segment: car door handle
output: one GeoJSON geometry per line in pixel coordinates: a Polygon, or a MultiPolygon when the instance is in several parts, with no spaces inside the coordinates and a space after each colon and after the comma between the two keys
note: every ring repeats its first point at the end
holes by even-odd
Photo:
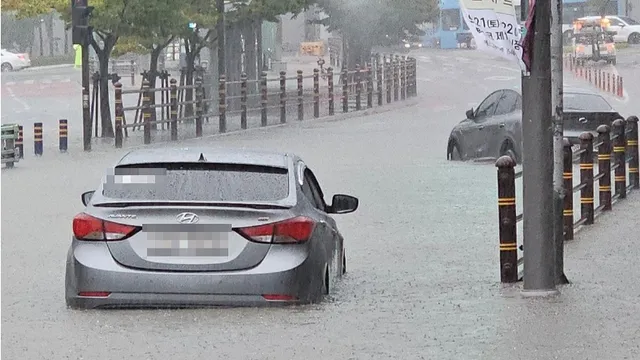
{"type": "Polygon", "coordinates": [[[479,127],[478,125],[478,130],[483,130],[484,129],[484,125],[480,125],[479,127]]]}
{"type": "Polygon", "coordinates": [[[499,126],[500,128],[504,128],[505,126],[505,124],[504,123],[500,123],[499,126]]]}

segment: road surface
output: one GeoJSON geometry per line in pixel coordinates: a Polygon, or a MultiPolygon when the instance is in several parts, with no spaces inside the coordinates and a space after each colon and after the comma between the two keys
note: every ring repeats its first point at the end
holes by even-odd
{"type": "Polygon", "coordinates": [[[6,359],[185,359],[216,358],[233,360],[260,359],[534,359],[633,359],[640,358],[638,302],[637,231],[627,225],[640,214],[640,198],[635,193],[566,247],[566,271],[573,284],[562,288],[560,297],[550,300],[520,298],[520,287],[499,285],[496,185],[496,169],[492,164],[447,162],[445,151],[450,129],[463,118],[465,112],[495,88],[518,86],[519,74],[510,64],[470,51],[419,52],[419,104],[389,112],[335,121],[306,121],[288,126],[180,142],[178,146],[208,145],[286,150],[300,154],[316,174],[328,198],[336,192],[358,195],[361,207],[355,214],[336,216],[345,237],[349,271],[334,293],[323,304],[282,309],[242,309],[71,311],[64,304],[64,264],[70,238],[72,216],[81,211],[80,193],[95,188],[106,168],[126,152],[101,148],[87,155],[76,150],[67,154],[48,153],[39,160],[29,156],[14,169],[2,171],[2,350],[6,359]]]}

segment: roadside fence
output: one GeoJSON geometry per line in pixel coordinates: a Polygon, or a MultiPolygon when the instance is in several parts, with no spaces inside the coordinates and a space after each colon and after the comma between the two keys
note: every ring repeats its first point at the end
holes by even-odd
{"type": "Polygon", "coordinates": [[[315,68],[311,74],[305,74],[299,70],[293,75],[281,71],[279,78],[268,78],[264,71],[258,80],[250,80],[244,72],[237,80],[221,76],[217,85],[217,96],[205,93],[212,86],[205,84],[202,75],[197,73],[192,84],[178,84],[177,79],[165,77],[159,87],[152,87],[145,78],[140,89],[123,89],[120,83],[115,83],[115,146],[119,148],[132,137],[133,132],[141,130],[143,143],[150,144],[154,139],[175,141],[180,138],[201,137],[206,133],[224,133],[230,131],[286,123],[292,119],[300,121],[310,117],[332,116],[339,112],[359,111],[416,96],[416,59],[397,56],[375,56],[369,64],[358,65],[352,70],[343,69],[339,72],[329,67],[323,75],[320,69],[315,68]],[[138,101],[136,105],[125,105],[124,97],[129,94],[137,95],[138,101]],[[167,130],[169,134],[166,138],[157,132],[167,130]],[[179,124],[187,125],[179,131],[179,124]]]}
{"type": "MultiPolygon", "coordinates": [[[[410,57],[376,55],[365,65],[357,65],[354,70],[314,69],[310,75],[297,70],[294,76],[283,72],[276,78],[268,78],[266,73],[260,73],[260,80],[250,80],[245,73],[237,80],[229,80],[224,75],[216,85],[217,93],[213,95],[203,80],[204,69],[196,66],[192,82],[182,73],[179,80],[172,78],[166,70],[156,73],[156,87],[152,88],[149,81],[151,75],[147,70],[141,73],[143,80],[140,89],[130,88],[124,90],[118,73],[111,73],[106,76],[114,84],[115,110],[115,131],[114,146],[119,148],[129,141],[141,141],[144,145],[157,141],[173,141],[212,134],[278,124],[364,110],[417,96],[416,61],[410,57]],[[142,134],[133,140],[135,131],[142,134]]],[[[12,147],[15,159],[23,159],[28,152],[38,157],[43,156],[47,145],[54,141],[58,143],[58,151],[62,153],[69,151],[69,134],[74,134],[78,138],[82,133],[81,126],[76,127],[66,119],[58,119],[54,129],[50,128],[49,122],[38,121],[30,125],[15,124],[18,134],[6,135],[15,137],[12,147]],[[26,143],[24,134],[32,135],[26,143]]],[[[93,88],[90,101],[90,113],[94,134],[97,138],[100,127],[99,85],[100,73],[92,74],[93,88]]]]}
{"type": "MultiPolygon", "coordinates": [[[[615,120],[610,127],[606,125],[600,125],[597,130],[597,138],[590,132],[583,133],[579,136],[580,148],[573,152],[569,139],[564,139],[564,187],[565,191],[563,217],[564,231],[564,241],[573,240],[576,232],[584,226],[592,225],[598,216],[610,210],[615,202],[626,198],[628,192],[640,189],[638,138],[638,117],[632,116],[625,121],[621,119],[615,120]],[[574,194],[579,192],[580,205],[579,216],[576,221],[574,207],[574,194]],[[579,160],[579,183],[574,183],[574,160],[579,160]],[[597,183],[598,196],[594,198],[594,183],[597,183]]],[[[520,280],[522,272],[518,270],[522,264],[522,258],[518,258],[518,250],[527,251],[523,246],[517,244],[517,225],[526,214],[517,214],[516,205],[516,179],[523,177],[523,171],[515,171],[516,162],[510,156],[503,156],[496,161],[497,168],[501,283],[512,283],[520,280]]]]}
{"type": "Polygon", "coordinates": [[[604,92],[608,93],[620,98],[624,97],[624,90],[623,77],[620,76],[605,69],[597,67],[595,63],[579,61],[572,55],[564,56],[564,67],[574,74],[574,76],[589,82],[593,86],[604,92]]]}

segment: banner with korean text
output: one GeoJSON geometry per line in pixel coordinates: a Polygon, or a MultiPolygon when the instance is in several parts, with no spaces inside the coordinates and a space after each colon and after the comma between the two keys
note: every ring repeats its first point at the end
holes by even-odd
{"type": "Polygon", "coordinates": [[[518,20],[512,0],[460,0],[460,6],[464,19],[470,30],[475,40],[478,49],[504,58],[518,63],[521,69],[525,71],[525,65],[522,59],[523,51],[521,43],[522,37],[522,30],[518,20]]]}

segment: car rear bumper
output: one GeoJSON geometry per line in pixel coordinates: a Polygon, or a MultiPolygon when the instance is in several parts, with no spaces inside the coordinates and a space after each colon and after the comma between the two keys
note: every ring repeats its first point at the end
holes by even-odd
{"type": "Polygon", "coordinates": [[[314,301],[322,287],[324,265],[315,264],[306,247],[301,245],[294,249],[290,246],[273,246],[263,261],[257,266],[248,270],[212,272],[171,272],[140,270],[122,266],[114,260],[104,242],[76,244],[69,250],[66,267],[65,296],[67,305],[74,308],[127,308],[150,307],[248,306],[294,304],[314,301]],[[276,301],[264,299],[263,294],[287,295],[293,298],[276,301]],[[108,292],[107,296],[80,296],[79,292],[108,292]]]}

